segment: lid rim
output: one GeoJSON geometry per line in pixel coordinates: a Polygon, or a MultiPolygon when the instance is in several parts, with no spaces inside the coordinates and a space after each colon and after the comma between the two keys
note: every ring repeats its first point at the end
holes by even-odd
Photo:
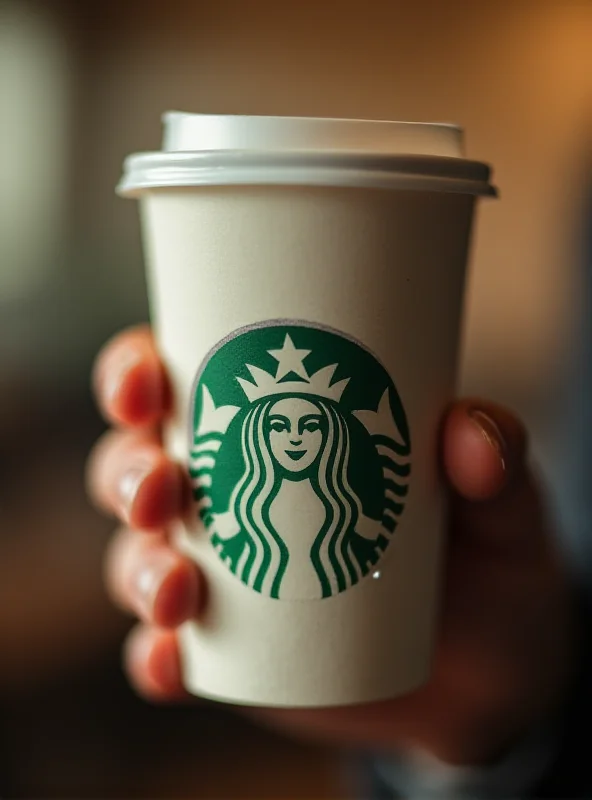
{"type": "Polygon", "coordinates": [[[264,152],[244,149],[229,151],[180,151],[169,153],[156,151],[133,154],[125,158],[124,167],[129,171],[140,168],[190,166],[201,168],[205,166],[236,169],[247,166],[263,168],[275,167],[328,168],[340,168],[345,170],[378,168],[388,171],[397,170],[412,174],[428,174],[436,177],[440,175],[454,177],[467,176],[479,180],[488,180],[492,169],[487,163],[450,156],[416,154],[412,153],[383,154],[341,151],[333,152],[303,150],[264,152]]]}
{"type": "Polygon", "coordinates": [[[134,196],[153,189],[180,188],[196,188],[208,186],[257,185],[291,185],[367,187],[463,193],[478,196],[496,196],[497,190],[488,182],[489,168],[481,164],[482,174],[477,177],[466,174],[454,175],[397,170],[375,169],[354,167],[275,164],[265,169],[249,163],[234,167],[216,165],[188,166],[182,163],[177,166],[160,162],[147,169],[128,172],[116,190],[122,196],[134,196]]]}

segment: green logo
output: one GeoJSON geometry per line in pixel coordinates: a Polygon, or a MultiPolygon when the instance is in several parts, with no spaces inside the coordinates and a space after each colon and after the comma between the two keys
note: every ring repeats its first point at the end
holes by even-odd
{"type": "Polygon", "coordinates": [[[201,366],[193,390],[190,470],[198,513],[222,562],[245,584],[268,597],[283,599],[310,599],[328,597],[350,588],[372,571],[389,544],[404,509],[410,474],[410,436],[404,408],[389,374],[368,350],[344,334],[308,324],[280,321],[240,329],[218,345],[201,366]]]}

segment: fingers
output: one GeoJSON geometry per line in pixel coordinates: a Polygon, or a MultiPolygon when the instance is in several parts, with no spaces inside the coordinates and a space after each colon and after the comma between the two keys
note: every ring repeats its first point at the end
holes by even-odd
{"type": "Polygon", "coordinates": [[[128,639],[125,654],[126,665],[132,682],[141,694],[153,701],[167,701],[187,698],[181,683],[181,670],[175,634],[171,629],[198,615],[204,599],[204,581],[195,565],[167,545],[164,533],[147,533],[150,529],[160,531],[183,514],[190,500],[190,487],[181,467],[166,457],[156,433],[146,430],[156,427],[171,409],[171,392],[165,371],[156,351],[150,330],[143,327],[128,331],[114,338],[100,353],[93,372],[93,386],[101,410],[110,422],[143,430],[110,432],[97,444],[89,460],[87,477],[90,495],[98,505],[118,516],[133,528],[144,529],[144,534],[123,529],[114,539],[109,549],[105,565],[107,588],[117,604],[139,616],[147,624],[138,626],[128,639]]]}
{"type": "Polygon", "coordinates": [[[105,435],[96,446],[89,460],[87,481],[90,494],[96,504],[105,510],[115,514],[124,522],[134,528],[154,530],[163,528],[176,518],[182,516],[190,501],[190,486],[182,468],[165,456],[156,434],[143,431],[115,431],[105,435]]]}
{"type": "Polygon", "coordinates": [[[170,548],[161,534],[148,534],[127,530],[118,533],[108,551],[105,566],[107,588],[113,600],[123,608],[140,616],[144,624],[137,626],[128,638],[124,652],[124,661],[131,683],[141,695],[154,702],[166,702],[188,699],[189,695],[183,690],[181,667],[176,636],[173,629],[190,619],[198,616],[205,601],[205,582],[194,564],[170,548]]]}
{"type": "Polygon", "coordinates": [[[154,702],[166,702],[189,699],[189,695],[183,690],[181,665],[175,632],[140,625],[128,637],[124,653],[125,668],[132,684],[141,695],[154,702]]]}
{"type": "Polygon", "coordinates": [[[114,538],[107,552],[105,563],[105,582],[111,598],[122,608],[133,613],[146,623],[164,628],[175,628],[190,619],[197,617],[203,607],[205,598],[205,582],[196,565],[188,559],[171,548],[162,534],[153,534],[123,529],[114,538]]]}
{"type": "Polygon", "coordinates": [[[127,331],[117,336],[105,346],[97,359],[93,372],[93,385],[99,406],[107,419],[112,423],[133,426],[148,426],[157,424],[167,414],[171,404],[171,394],[165,371],[157,353],[149,327],[139,327],[127,331]]]}

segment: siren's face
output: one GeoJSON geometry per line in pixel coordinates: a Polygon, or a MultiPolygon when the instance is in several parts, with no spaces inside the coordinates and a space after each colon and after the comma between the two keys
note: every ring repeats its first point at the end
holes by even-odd
{"type": "Polygon", "coordinates": [[[270,409],[267,422],[270,449],[277,462],[288,472],[299,473],[308,469],[315,461],[321,449],[323,441],[323,416],[318,407],[306,399],[289,396],[278,401],[270,409]]]}

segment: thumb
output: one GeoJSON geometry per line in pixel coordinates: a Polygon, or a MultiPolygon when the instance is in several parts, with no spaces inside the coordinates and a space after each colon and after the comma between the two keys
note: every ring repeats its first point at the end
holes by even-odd
{"type": "Polygon", "coordinates": [[[522,550],[531,556],[534,543],[540,544],[547,538],[541,534],[546,531],[547,523],[540,490],[527,462],[527,436],[523,424],[508,410],[483,400],[466,399],[453,406],[445,421],[443,433],[443,461],[445,474],[452,491],[452,526],[455,538],[469,541],[474,546],[481,546],[495,550],[511,550],[513,555],[522,550]]]}

